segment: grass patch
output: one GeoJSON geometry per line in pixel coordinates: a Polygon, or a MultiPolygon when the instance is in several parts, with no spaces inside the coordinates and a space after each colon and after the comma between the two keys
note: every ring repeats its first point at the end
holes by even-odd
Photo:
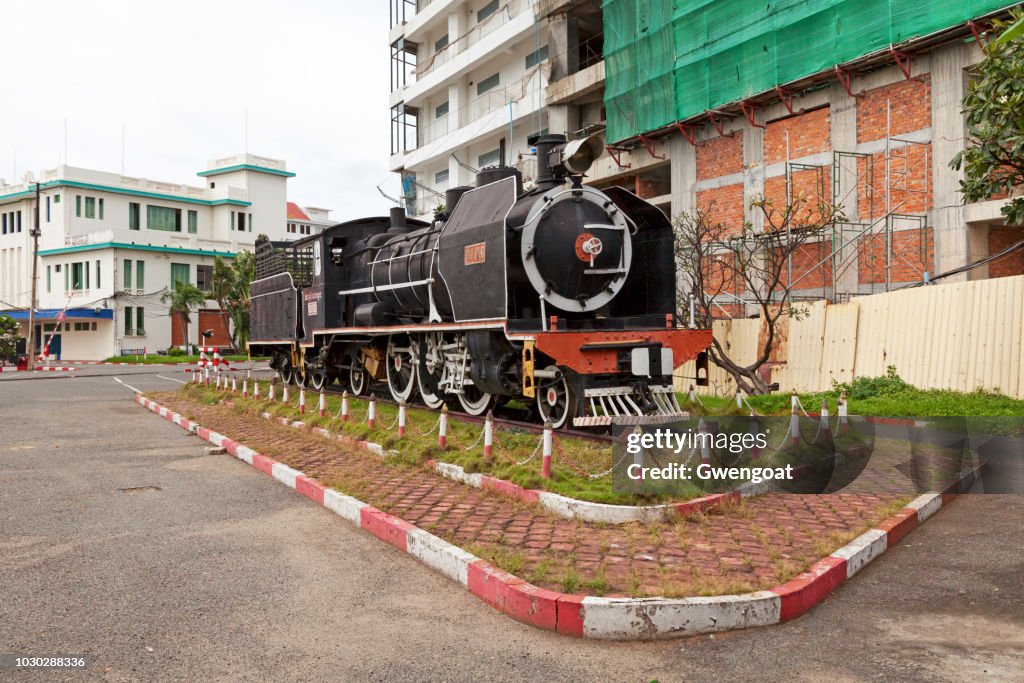
{"type": "Polygon", "coordinates": [[[377,403],[375,425],[372,429],[366,422],[367,400],[349,398],[350,421],[340,421],[341,396],[326,394],[326,417],[318,416],[318,393],[308,391],[306,395],[306,414],[301,416],[297,408],[299,389],[289,386],[289,404],[281,404],[282,386],[275,387],[277,403],[266,401],[269,383],[260,382],[261,399],[257,400],[203,385],[186,384],[180,390],[184,395],[211,405],[228,398],[238,411],[256,416],[263,412],[293,420],[301,420],[311,427],[320,427],[357,439],[380,443],[389,453],[385,462],[396,466],[423,467],[430,459],[460,465],[469,473],[482,473],[529,488],[549,491],[573,498],[606,504],[639,505],[686,500],[706,494],[695,486],[677,487],[668,494],[635,494],[613,491],[611,475],[594,480],[579,473],[569,463],[586,472],[596,473],[606,471],[612,464],[612,449],[610,443],[556,436],[557,447],[553,458],[551,479],[541,478],[541,456],[537,447],[542,435],[517,429],[496,428],[494,452],[489,458],[483,454],[482,441],[470,450],[463,450],[478,440],[483,424],[462,421],[453,415],[449,418],[448,443],[443,449],[437,444],[437,412],[414,408],[408,410],[406,435],[400,439],[396,434],[397,405],[377,403]]]}

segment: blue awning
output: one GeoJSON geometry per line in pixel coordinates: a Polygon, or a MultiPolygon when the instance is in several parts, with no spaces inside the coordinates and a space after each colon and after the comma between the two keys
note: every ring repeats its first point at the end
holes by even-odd
{"type": "MultiPolygon", "coordinates": [[[[89,308],[68,308],[65,317],[70,320],[80,320],[113,319],[113,310],[106,308],[97,309],[89,308]]],[[[35,319],[43,321],[56,320],[63,309],[37,309],[35,313],[35,319]]],[[[0,315],[5,315],[17,320],[29,320],[29,313],[27,309],[17,310],[0,310],[0,315]]]]}

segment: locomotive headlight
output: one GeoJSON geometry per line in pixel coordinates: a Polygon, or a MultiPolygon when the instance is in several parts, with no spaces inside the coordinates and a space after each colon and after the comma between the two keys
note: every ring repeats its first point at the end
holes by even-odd
{"type": "Polygon", "coordinates": [[[573,175],[583,175],[601,155],[605,149],[605,145],[599,135],[592,135],[582,139],[567,143],[560,151],[562,158],[560,163],[573,175]]]}

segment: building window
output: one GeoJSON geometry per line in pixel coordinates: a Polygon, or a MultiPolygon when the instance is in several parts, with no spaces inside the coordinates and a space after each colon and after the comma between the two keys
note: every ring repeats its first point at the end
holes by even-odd
{"type": "Polygon", "coordinates": [[[500,74],[496,73],[491,76],[478,82],[477,85],[477,94],[481,95],[493,89],[499,85],[499,80],[500,74]]]}
{"type": "Polygon", "coordinates": [[[483,21],[495,13],[499,7],[499,0],[491,0],[477,12],[477,21],[478,23],[483,21]]]}
{"type": "Polygon", "coordinates": [[[153,230],[181,232],[181,210],[167,207],[147,205],[147,228],[153,230]]]}
{"type": "Polygon", "coordinates": [[[501,152],[500,148],[498,148],[480,155],[478,159],[478,168],[483,168],[496,165],[500,163],[501,152]]]}
{"type": "Polygon", "coordinates": [[[85,218],[91,219],[96,217],[96,197],[85,197],[85,218]]]}
{"type": "Polygon", "coordinates": [[[189,234],[197,234],[197,211],[193,210],[188,210],[188,218],[187,229],[189,234]]]}
{"type": "Polygon", "coordinates": [[[51,199],[48,195],[46,198],[46,222],[51,222],[51,199]]]}
{"type": "Polygon", "coordinates": [[[439,185],[448,181],[449,177],[449,171],[448,169],[435,173],[435,184],[439,185]]]}
{"type": "Polygon", "coordinates": [[[418,109],[409,107],[402,102],[392,107],[391,130],[391,154],[393,155],[416,149],[418,145],[417,129],[418,123],[418,109]]]}
{"type": "Polygon", "coordinates": [[[132,261],[128,259],[124,259],[123,278],[123,288],[126,290],[130,289],[132,285],[132,261]]]}
{"type": "Polygon", "coordinates": [[[133,336],[132,318],[133,310],[131,306],[125,306],[124,311],[125,318],[124,319],[124,332],[125,336],[133,336]]]}
{"type": "Polygon", "coordinates": [[[449,101],[445,101],[437,106],[435,110],[435,118],[438,119],[448,115],[449,111],[449,101]]]}
{"type": "Polygon", "coordinates": [[[440,52],[448,46],[449,42],[449,35],[446,33],[434,42],[434,48],[435,52],[440,52]]]}
{"type": "Polygon", "coordinates": [[[82,198],[80,195],[76,195],[76,217],[81,217],[82,198]]]}
{"type": "Polygon", "coordinates": [[[190,273],[188,264],[181,264],[171,263],[171,289],[176,290],[179,283],[190,283],[190,273]]]}
{"type": "Polygon", "coordinates": [[[198,289],[205,292],[210,290],[212,286],[213,267],[208,265],[196,265],[196,281],[198,289]]]}
{"type": "Polygon", "coordinates": [[[98,218],[103,221],[104,218],[104,199],[99,197],[98,202],[98,218]]]}
{"type": "Polygon", "coordinates": [[[144,280],[145,282],[145,263],[142,259],[141,260],[136,261],[136,289],[143,291],[145,287],[144,280]]]}
{"type": "Polygon", "coordinates": [[[72,289],[75,291],[80,291],[84,289],[85,285],[85,270],[83,262],[76,262],[71,264],[71,279],[72,289]]]}
{"type": "Polygon", "coordinates": [[[245,232],[246,227],[246,214],[243,212],[237,212],[237,230],[245,232]]]}
{"type": "Polygon", "coordinates": [[[132,202],[133,203],[129,203],[129,230],[140,230],[140,204],[132,202]]]}
{"type": "Polygon", "coordinates": [[[17,212],[17,232],[21,233],[22,229],[22,211],[20,210],[18,211],[17,212]]]}
{"type": "Polygon", "coordinates": [[[7,223],[8,219],[8,213],[3,213],[0,217],[0,221],[2,221],[2,234],[8,234],[8,227],[7,223]]]}
{"type": "Polygon", "coordinates": [[[101,288],[101,273],[100,275],[101,264],[100,260],[95,260],[95,286],[97,289],[101,288]]]}
{"type": "Polygon", "coordinates": [[[50,293],[52,291],[51,270],[51,266],[48,265],[46,269],[46,281],[47,293],[50,293]]]}
{"type": "Polygon", "coordinates": [[[144,307],[136,307],[136,335],[141,336],[145,335],[144,307]]]}
{"type": "Polygon", "coordinates": [[[548,46],[546,45],[537,50],[527,55],[525,59],[525,67],[529,69],[548,59],[548,46]]]}
{"type": "Polygon", "coordinates": [[[54,196],[54,204],[60,203],[61,201],[61,196],[58,194],[54,196]]]}
{"type": "Polygon", "coordinates": [[[392,63],[391,76],[391,88],[392,92],[404,87],[409,83],[413,82],[417,63],[417,45],[401,38],[391,45],[391,59],[392,63]]]}

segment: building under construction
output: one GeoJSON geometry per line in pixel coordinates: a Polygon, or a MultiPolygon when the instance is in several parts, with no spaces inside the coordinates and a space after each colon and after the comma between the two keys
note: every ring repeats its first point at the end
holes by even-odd
{"type": "MultiPolygon", "coordinates": [[[[590,182],[596,185],[626,184],[674,214],[709,208],[712,218],[738,230],[749,223],[755,232],[764,228],[762,211],[749,205],[761,196],[780,207],[797,195],[841,207],[844,219],[829,227],[827,240],[809,245],[792,257],[791,274],[798,297],[842,301],[853,295],[887,291],[982,261],[954,279],[978,279],[1024,273],[1024,253],[1020,250],[985,263],[985,259],[1022,239],[1024,231],[1003,225],[1000,199],[963,206],[958,184],[963,175],[948,165],[965,144],[965,121],[960,109],[970,67],[980,61],[992,18],[1008,14],[1006,0],[811,0],[753,3],[748,0],[604,0],[601,62],[582,67],[572,63],[554,65],[554,72],[568,74],[547,86],[549,120],[584,134],[604,125],[610,153],[594,168],[590,182]],[[592,102],[597,88],[603,88],[603,108],[597,121],[592,102]]],[[[573,14],[594,10],[596,3],[549,0],[538,7],[571,43],[573,14]]]]}

